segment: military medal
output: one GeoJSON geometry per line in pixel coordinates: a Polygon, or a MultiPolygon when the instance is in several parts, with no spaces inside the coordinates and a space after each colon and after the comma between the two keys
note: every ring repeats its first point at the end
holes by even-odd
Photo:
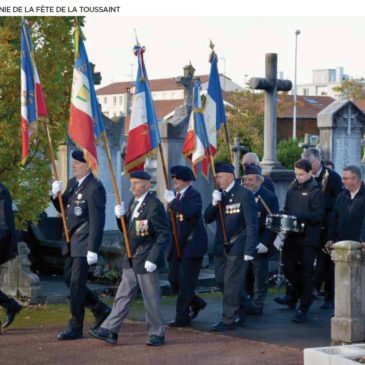
{"type": "Polygon", "coordinates": [[[81,216],[83,212],[81,207],[77,206],[74,208],[74,214],[77,216],[81,216]]]}
{"type": "Polygon", "coordinates": [[[180,222],[183,222],[184,220],[183,214],[179,214],[179,218],[180,222]]]}
{"type": "Polygon", "coordinates": [[[77,199],[80,200],[82,199],[82,195],[80,192],[77,196],[77,199]]]}

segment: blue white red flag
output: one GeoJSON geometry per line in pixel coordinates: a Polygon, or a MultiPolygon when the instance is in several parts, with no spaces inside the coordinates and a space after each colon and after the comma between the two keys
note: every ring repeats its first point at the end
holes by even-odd
{"type": "MultiPolygon", "coordinates": [[[[213,51],[210,56],[211,69],[210,72],[207,96],[204,111],[206,126],[212,156],[216,155],[217,147],[217,135],[220,128],[223,123],[226,123],[226,117],[219,74],[217,65],[218,61],[218,58],[215,52],[213,51]]],[[[204,159],[202,166],[202,171],[204,175],[208,174],[209,168],[209,159],[204,159]]]]}
{"type": "MultiPolygon", "coordinates": [[[[201,100],[200,91],[200,81],[195,79],[194,83],[193,96],[193,109],[190,116],[188,128],[185,140],[183,146],[182,152],[185,157],[191,160],[192,165],[192,169],[195,175],[197,175],[197,164],[207,158],[209,161],[208,149],[209,145],[208,144],[207,134],[201,100]]],[[[206,177],[208,176],[207,172],[206,174],[202,171],[203,175],[206,177]]]]}
{"type": "Polygon", "coordinates": [[[92,72],[83,40],[83,35],[78,25],[75,29],[75,56],[70,113],[68,132],[70,137],[80,150],[84,152],[85,159],[94,174],[98,175],[98,163],[96,141],[104,131],[104,125],[100,108],[96,96],[92,72]]]}
{"type": "Polygon", "coordinates": [[[31,39],[29,24],[27,20],[23,19],[20,26],[21,30],[21,118],[22,152],[22,163],[25,163],[29,155],[29,147],[31,136],[37,129],[37,121],[43,118],[47,118],[48,114],[45,102],[44,95],[35,63],[34,58],[34,52],[31,39]]]}
{"type": "Polygon", "coordinates": [[[134,47],[134,53],[138,59],[138,66],[137,77],[135,85],[135,90],[128,134],[128,138],[125,161],[125,169],[127,173],[139,169],[143,169],[146,158],[157,148],[160,143],[160,137],[158,128],[157,119],[151,93],[143,56],[146,48],[138,45],[134,47]]]}

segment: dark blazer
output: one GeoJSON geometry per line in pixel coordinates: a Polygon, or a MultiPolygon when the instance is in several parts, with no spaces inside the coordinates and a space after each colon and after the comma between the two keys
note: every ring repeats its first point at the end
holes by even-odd
{"type": "MultiPolygon", "coordinates": [[[[322,222],[325,215],[325,207],[324,196],[320,188],[314,179],[312,178],[302,184],[299,184],[296,179],[291,185],[286,195],[284,210],[285,214],[296,216],[300,222],[305,222],[305,227],[304,232],[299,235],[304,236],[303,244],[306,245],[318,247],[322,222]]],[[[290,233],[287,238],[286,242],[295,241],[298,234],[294,233],[290,233]]]]}
{"type": "MultiPolygon", "coordinates": [[[[135,273],[140,274],[147,273],[144,267],[146,259],[147,260],[158,265],[165,250],[171,238],[170,229],[166,213],[162,203],[157,199],[153,193],[149,192],[138,209],[138,217],[132,218],[131,206],[133,205],[134,199],[130,203],[126,216],[126,224],[128,231],[128,236],[131,247],[132,255],[132,267],[135,273]]],[[[126,252],[123,256],[123,268],[130,268],[126,252]]],[[[119,218],[118,221],[118,228],[123,232],[119,218]]]]}
{"type": "Polygon", "coordinates": [[[325,215],[324,226],[327,226],[329,221],[330,216],[335,205],[336,199],[338,195],[343,189],[343,185],[341,177],[338,173],[332,170],[327,168],[322,164],[322,170],[319,176],[315,178],[316,181],[324,194],[325,204],[325,215]]]}
{"type": "MultiPolygon", "coordinates": [[[[226,195],[222,197],[222,207],[224,214],[224,219],[227,236],[230,243],[230,247],[228,255],[232,256],[249,255],[255,257],[257,253],[256,247],[258,243],[258,216],[256,204],[252,192],[241,186],[236,181],[234,186],[226,195]]],[[[205,210],[204,218],[206,223],[211,223],[216,221],[217,225],[216,231],[214,252],[215,256],[222,256],[224,253],[224,243],[218,210],[218,206],[213,206],[211,202],[205,210]]]]}
{"type": "Polygon", "coordinates": [[[266,256],[273,251],[273,243],[276,237],[276,233],[266,228],[266,218],[268,213],[258,196],[262,198],[273,214],[277,214],[279,211],[279,205],[277,196],[262,185],[261,185],[258,191],[254,193],[255,201],[257,205],[258,212],[259,226],[259,242],[261,242],[268,247],[269,251],[267,254],[261,254],[258,256],[266,256]]]}
{"type": "MultiPolygon", "coordinates": [[[[105,222],[105,216],[106,194],[103,184],[90,173],[78,188],[77,178],[73,178],[68,181],[67,188],[62,196],[66,213],[66,217],[71,243],[71,257],[86,257],[88,251],[98,253],[102,242],[103,233],[105,222]]],[[[57,210],[60,211],[58,198],[52,199],[52,202],[57,210]]],[[[68,250],[65,242],[62,252],[66,254],[68,250]]]]}
{"type": "Polygon", "coordinates": [[[330,218],[330,222],[328,232],[328,239],[334,241],[351,240],[361,242],[365,242],[365,185],[362,183],[359,191],[356,195],[354,199],[352,199],[349,191],[345,189],[338,195],[333,212],[330,218]]]}
{"type": "MultiPolygon", "coordinates": [[[[202,201],[200,193],[191,186],[184,192],[184,194],[180,200],[174,199],[170,204],[176,215],[176,223],[181,250],[184,258],[198,258],[204,256],[207,250],[208,240],[207,235],[202,216],[202,201]]],[[[176,251],[175,240],[172,237],[171,244],[171,248],[176,251]]]]}
{"type": "Polygon", "coordinates": [[[15,227],[14,217],[13,213],[12,204],[12,199],[9,191],[4,185],[0,183],[0,265],[12,259],[16,256],[17,251],[17,247],[15,227]]]}

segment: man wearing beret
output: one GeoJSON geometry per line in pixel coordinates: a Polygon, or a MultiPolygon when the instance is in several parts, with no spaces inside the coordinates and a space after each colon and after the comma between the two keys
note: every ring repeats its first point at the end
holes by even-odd
{"type": "MultiPolygon", "coordinates": [[[[105,218],[106,193],[101,181],[95,178],[87,164],[82,151],[76,150],[72,152],[72,167],[74,177],[69,180],[65,191],[62,196],[65,207],[66,218],[71,242],[63,245],[62,252],[65,256],[64,279],[71,292],[70,308],[72,317],[66,329],[57,336],[57,340],[73,340],[83,337],[83,321],[86,307],[92,311],[96,319],[95,326],[99,326],[110,312],[110,308],[99,299],[86,285],[89,266],[96,264],[98,259],[98,254],[102,241],[105,218]]],[[[62,189],[62,181],[54,181],[52,185],[52,201],[56,209],[60,211],[59,201],[57,195],[62,189]]]]}
{"type": "Polygon", "coordinates": [[[159,274],[157,266],[171,238],[167,216],[162,203],[149,191],[151,176],[144,171],[135,171],[130,174],[130,188],[133,198],[126,213],[124,203],[115,206],[115,213],[118,220],[118,227],[122,232],[122,226],[119,218],[125,217],[132,254],[132,267],[125,254],[123,260],[123,276],[116,295],[111,313],[98,329],[91,330],[90,334],[96,338],[111,344],[116,344],[118,337],[118,333],[137,293],[139,287],[141,288],[146,314],[149,337],[146,344],[150,346],[156,346],[163,345],[165,341],[165,327],[161,312],[159,274]]]}
{"type": "Polygon", "coordinates": [[[258,237],[258,217],[256,204],[252,193],[234,180],[234,168],[230,163],[218,162],[215,164],[216,180],[219,190],[214,190],[212,196],[212,202],[206,209],[204,216],[206,223],[216,222],[216,231],[214,251],[215,269],[215,274],[216,280],[223,294],[223,312],[221,321],[216,324],[212,327],[212,331],[220,331],[233,330],[238,326],[242,326],[244,322],[246,313],[240,311],[240,299],[242,291],[242,287],[246,286],[245,279],[249,261],[253,260],[257,253],[258,237]],[[224,224],[228,242],[224,242],[222,228],[218,211],[218,205],[219,201],[223,210],[224,224]],[[239,315],[239,320],[235,320],[237,315],[239,315]]]}
{"type": "Polygon", "coordinates": [[[175,319],[167,324],[171,327],[180,327],[190,325],[191,320],[197,316],[199,311],[206,307],[206,302],[195,293],[195,287],[198,279],[203,257],[207,249],[207,235],[202,216],[202,201],[200,193],[191,186],[191,182],[196,179],[190,167],[184,166],[173,166],[170,171],[176,196],[173,191],[165,190],[165,199],[174,212],[179,244],[182,257],[177,256],[176,244],[173,238],[170,243],[171,248],[168,256],[169,266],[169,270],[168,277],[173,289],[178,293],[177,298],[175,319]]]}
{"type": "Polygon", "coordinates": [[[244,187],[251,191],[254,196],[258,211],[259,227],[259,243],[257,246],[257,255],[255,259],[250,262],[248,273],[253,273],[247,277],[248,286],[250,286],[250,282],[253,278],[253,295],[252,302],[248,309],[248,314],[258,315],[262,315],[263,307],[267,292],[267,286],[269,259],[270,255],[273,251],[273,243],[277,235],[266,227],[266,219],[268,212],[264,205],[266,205],[273,215],[279,213],[279,205],[277,196],[263,186],[264,178],[259,167],[255,165],[249,165],[245,167],[245,173],[243,179],[244,187]]]}

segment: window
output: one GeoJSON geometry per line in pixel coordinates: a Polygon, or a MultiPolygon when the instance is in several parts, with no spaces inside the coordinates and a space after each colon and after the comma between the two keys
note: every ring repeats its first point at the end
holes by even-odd
{"type": "Polygon", "coordinates": [[[303,99],[306,100],[308,103],[313,104],[318,104],[318,101],[314,99],[308,98],[303,99]]]}
{"type": "Polygon", "coordinates": [[[303,88],[303,95],[305,96],[309,95],[309,88],[303,88]]]}
{"type": "Polygon", "coordinates": [[[115,97],[113,97],[113,104],[115,107],[116,103],[117,98],[115,97]]]}
{"type": "Polygon", "coordinates": [[[119,105],[122,105],[123,101],[123,96],[119,96],[119,105]]]}
{"type": "Polygon", "coordinates": [[[107,97],[104,97],[104,104],[107,104],[107,97]]]}

